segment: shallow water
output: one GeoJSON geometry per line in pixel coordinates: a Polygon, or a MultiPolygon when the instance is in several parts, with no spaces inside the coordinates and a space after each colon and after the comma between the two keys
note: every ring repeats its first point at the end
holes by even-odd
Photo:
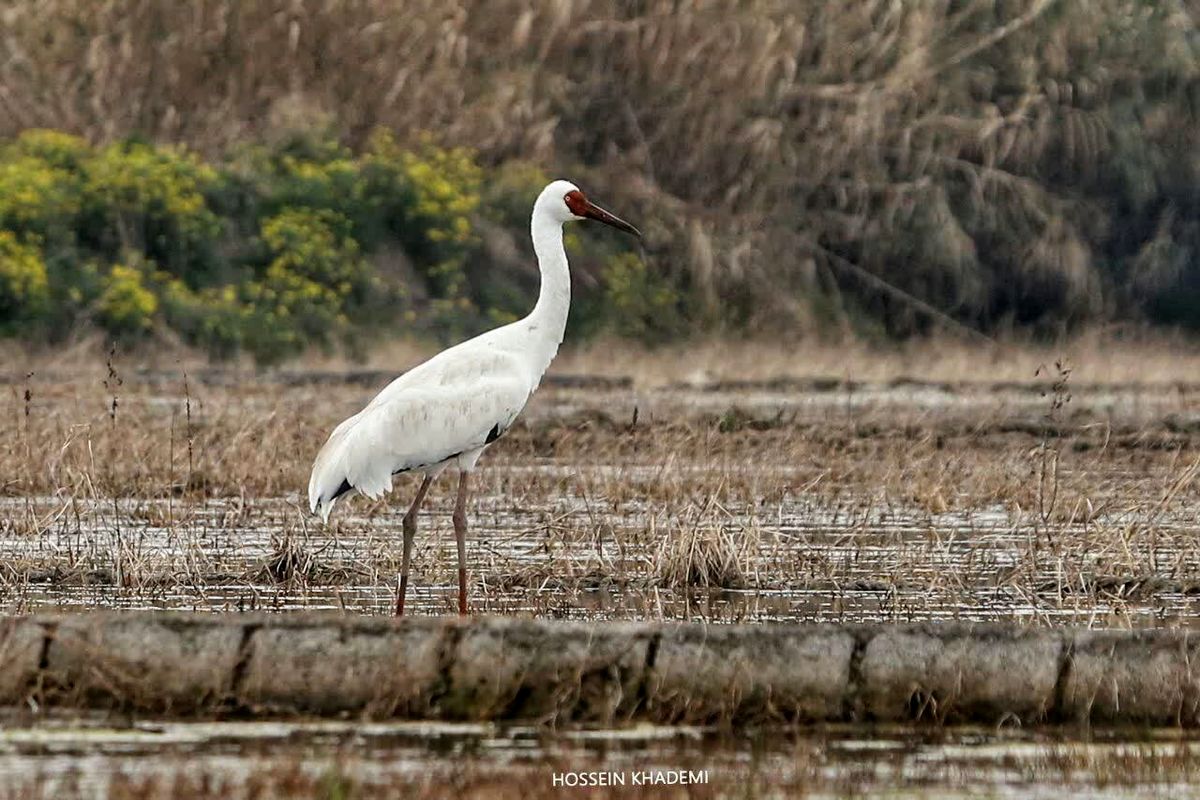
{"type": "MultiPolygon", "coordinates": [[[[1035,518],[998,507],[940,513],[861,497],[787,496],[764,508],[725,506],[666,516],[640,501],[609,504],[601,498],[533,502],[487,493],[476,498],[468,554],[475,611],[573,618],[650,618],[798,622],[1002,621],[1093,626],[1190,625],[1200,619],[1200,541],[1197,511],[1186,506],[1157,514],[1151,523],[1125,512],[1041,530],[1035,518]],[[708,585],[679,586],[670,579],[670,565],[688,536],[732,565],[708,585]]],[[[207,610],[335,609],[358,613],[391,613],[401,546],[400,513],[354,500],[332,527],[315,526],[293,498],[194,501],[129,499],[102,502],[25,498],[0,500],[0,509],[10,521],[0,532],[0,607],[18,611],[106,608],[207,610]]],[[[417,540],[408,606],[415,613],[452,613],[456,607],[455,550],[446,511],[435,509],[424,515],[417,540]]],[[[578,475],[577,469],[547,464],[491,467],[517,481],[536,471],[539,480],[578,475]]],[[[589,466],[594,477],[619,468],[633,479],[648,468],[589,466]]]]}
{"type": "Polygon", "coordinates": [[[1118,797],[1187,796],[1197,768],[1200,739],[1171,730],[1099,735],[1076,731],[1037,733],[1018,730],[845,727],[753,731],[736,737],[705,729],[657,726],[554,732],[544,728],[463,723],[257,722],[183,722],[144,720],[132,723],[97,716],[89,719],[51,719],[32,725],[13,719],[0,730],[0,783],[18,797],[132,796],[154,797],[161,788],[218,787],[223,797],[241,797],[274,781],[296,788],[335,782],[372,797],[420,787],[435,796],[498,786],[516,787],[532,798],[571,792],[560,784],[600,775],[630,790],[653,773],[685,772],[711,796],[842,796],[849,794],[896,796],[1118,797]]]}

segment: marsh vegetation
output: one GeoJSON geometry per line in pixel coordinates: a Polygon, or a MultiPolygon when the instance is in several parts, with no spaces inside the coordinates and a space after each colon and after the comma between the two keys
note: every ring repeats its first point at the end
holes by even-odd
{"type": "MultiPolygon", "coordinates": [[[[976,364],[950,379],[945,370],[964,352],[949,346],[936,381],[895,372],[903,357],[859,355],[860,375],[770,374],[787,356],[726,374],[706,373],[701,350],[656,374],[621,374],[621,357],[571,354],[538,394],[523,421],[491,449],[479,475],[478,522],[468,551],[477,610],[589,618],[825,621],[957,619],[1128,626],[1186,624],[1200,612],[1200,548],[1197,543],[1197,384],[1168,382],[1131,344],[1127,351],[1084,350],[1070,375],[1031,350],[976,351],[976,364]],[[1024,380],[1011,380],[985,360],[1025,363],[1024,380]]],[[[385,502],[354,499],[325,527],[308,515],[300,494],[321,429],[360,405],[382,378],[374,372],[313,369],[259,373],[174,364],[138,367],[115,358],[107,366],[48,363],[15,375],[5,401],[13,435],[4,440],[0,597],[9,611],[108,607],[216,610],[319,608],[386,614],[394,602],[405,479],[385,502]]],[[[449,611],[453,540],[448,534],[451,494],[435,486],[414,557],[414,606],[421,614],[449,611]]],[[[815,351],[811,365],[836,356],[815,351]]]]}

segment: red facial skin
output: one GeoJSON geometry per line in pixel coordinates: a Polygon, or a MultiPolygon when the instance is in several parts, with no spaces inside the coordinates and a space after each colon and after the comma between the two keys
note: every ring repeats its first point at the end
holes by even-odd
{"type": "Polygon", "coordinates": [[[580,190],[574,190],[564,195],[564,200],[569,210],[575,215],[581,217],[587,216],[587,209],[590,204],[580,190]]]}

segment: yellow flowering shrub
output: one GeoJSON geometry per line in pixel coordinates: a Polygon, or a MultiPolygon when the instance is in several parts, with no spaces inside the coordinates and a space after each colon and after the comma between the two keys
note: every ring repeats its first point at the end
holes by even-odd
{"type": "Polygon", "coordinates": [[[177,273],[183,272],[212,247],[222,230],[221,222],[208,206],[205,193],[217,185],[218,173],[189,152],[175,148],[133,143],[111,145],[98,152],[87,164],[84,189],[89,199],[100,215],[107,219],[106,237],[108,246],[118,250],[130,247],[142,248],[149,258],[177,273]]]}
{"type": "Polygon", "coordinates": [[[350,235],[350,222],[342,215],[332,211],[300,208],[286,210],[262,223],[262,239],[274,257],[267,274],[274,270],[277,274],[290,273],[330,288],[339,299],[348,297],[363,284],[366,276],[366,266],[360,257],[358,244],[350,235]]]}
{"type": "Polygon", "coordinates": [[[97,303],[97,314],[103,326],[111,333],[118,335],[134,335],[148,332],[153,326],[154,318],[159,306],[158,298],[145,284],[142,271],[133,267],[119,264],[113,266],[103,282],[103,288],[97,303]]]}
{"type": "Polygon", "coordinates": [[[49,297],[49,287],[46,265],[37,246],[20,241],[11,231],[0,230],[0,325],[10,322],[16,322],[34,319],[45,310],[49,297]]]}
{"type": "Polygon", "coordinates": [[[432,242],[467,244],[473,236],[471,217],[479,205],[483,170],[475,163],[472,152],[464,148],[443,149],[426,142],[417,152],[407,151],[400,156],[405,176],[410,184],[414,199],[412,214],[414,220],[424,224],[426,237],[432,242]]]}
{"type": "Polygon", "coordinates": [[[13,158],[0,161],[0,225],[12,230],[33,232],[43,236],[56,232],[69,231],[80,208],[79,182],[76,176],[37,157],[30,155],[19,155],[13,158]]]}
{"type": "Polygon", "coordinates": [[[261,238],[272,256],[260,279],[245,286],[244,298],[253,309],[244,343],[262,360],[270,361],[299,350],[309,343],[326,343],[333,334],[343,332],[349,324],[347,306],[364,295],[368,281],[368,269],[353,238],[349,235],[350,223],[344,216],[324,209],[292,208],[262,222],[261,238]]]}
{"type": "MultiPolygon", "coordinates": [[[[79,320],[88,318],[115,336],[142,336],[160,326],[219,357],[247,350],[267,362],[335,341],[352,347],[355,334],[383,321],[454,339],[524,314],[536,291],[536,274],[527,268],[529,204],[549,178],[537,165],[515,160],[485,172],[470,149],[441,147],[428,137],[401,145],[388,131],[377,131],[359,154],[325,133],[299,134],[269,145],[248,144],[214,165],[181,148],[129,141],[94,147],[80,137],[36,128],[0,144],[0,329],[25,332],[29,320],[54,337],[68,334],[79,320]]],[[[596,329],[613,321],[624,332],[660,331],[679,317],[670,283],[648,273],[635,258],[616,255],[625,244],[575,225],[565,240],[581,280],[579,312],[572,316],[596,329]]]]}
{"type": "Polygon", "coordinates": [[[465,148],[441,148],[426,137],[413,150],[401,149],[387,131],[378,131],[372,138],[364,163],[368,198],[392,194],[391,202],[383,201],[384,210],[397,216],[392,223],[407,251],[430,282],[435,297],[455,298],[467,288],[462,266],[478,240],[472,219],[480,204],[484,170],[475,162],[473,152],[465,148]]]}
{"type": "Polygon", "coordinates": [[[93,152],[91,146],[80,137],[51,129],[29,129],[22,132],[12,144],[11,148],[13,155],[32,157],[40,160],[56,168],[69,171],[79,171],[93,152]]]}

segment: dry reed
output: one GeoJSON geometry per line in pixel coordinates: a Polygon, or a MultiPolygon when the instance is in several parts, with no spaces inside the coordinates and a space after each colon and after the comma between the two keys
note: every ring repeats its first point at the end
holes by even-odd
{"type": "Polygon", "coordinates": [[[657,0],[632,7],[506,0],[315,2],[205,0],[184,5],[48,0],[6,6],[0,48],[0,137],[34,126],[62,127],[98,142],[131,136],[185,143],[212,154],[300,129],[326,128],[354,145],[382,125],[411,138],[423,130],[477,149],[493,165],[515,157],[577,171],[581,180],[647,223],[655,267],[687,278],[695,293],[690,315],[723,326],[746,322],[811,331],[852,327],[862,312],[904,331],[940,324],[930,306],[975,324],[1063,323],[1117,313],[1133,298],[1149,310],[1194,279],[1178,262],[1194,237],[1189,202],[1197,126],[1188,92],[1196,78],[1196,9],[1184,2],[1151,11],[1133,0],[836,4],[763,0],[737,5],[657,0]],[[1106,273],[1108,260],[1126,265],[1134,279],[1125,284],[1106,273]],[[1134,238],[1120,243],[1109,234],[1118,224],[1134,238]]]}

